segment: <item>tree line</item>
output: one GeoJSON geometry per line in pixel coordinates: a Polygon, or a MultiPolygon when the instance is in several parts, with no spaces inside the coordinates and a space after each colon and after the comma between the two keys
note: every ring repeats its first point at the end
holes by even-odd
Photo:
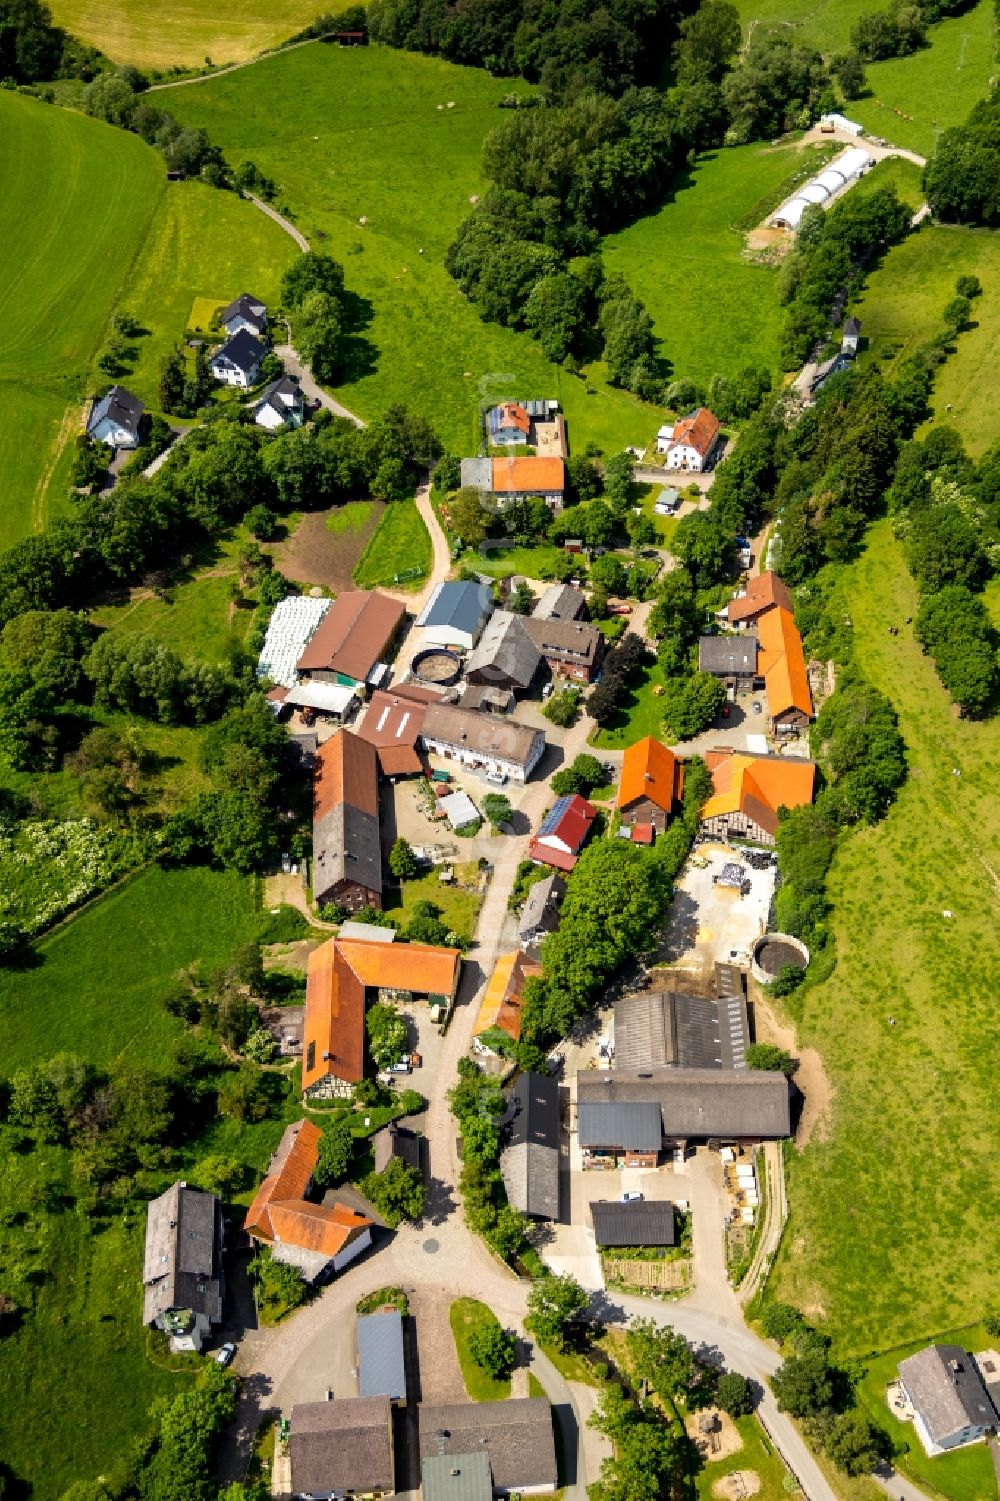
{"type": "Polygon", "coordinates": [[[964,123],[942,131],[935,150],[924,170],[923,185],[934,216],[947,222],[996,227],[1000,221],[1000,87],[996,85],[989,96],[975,105],[964,123]]]}

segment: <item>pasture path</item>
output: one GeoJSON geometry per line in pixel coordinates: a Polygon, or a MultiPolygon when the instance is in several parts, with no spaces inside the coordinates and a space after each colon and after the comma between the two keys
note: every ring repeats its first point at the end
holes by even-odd
{"type": "Polygon", "coordinates": [[[298,42],[292,43],[263,52],[251,58],[187,78],[150,85],[146,92],[161,91],[185,87],[211,81],[223,76],[239,71],[282,53],[288,52],[326,40],[320,37],[310,37],[298,42]]]}
{"type": "Polygon", "coordinates": [[[310,249],[310,242],[294,225],[271,206],[257,196],[251,193],[246,193],[244,197],[288,234],[303,253],[308,253],[310,249]]]}

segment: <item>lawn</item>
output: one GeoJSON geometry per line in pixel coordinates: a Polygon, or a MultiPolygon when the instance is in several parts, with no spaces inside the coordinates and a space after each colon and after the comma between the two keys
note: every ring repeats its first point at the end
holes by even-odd
{"type": "Polygon", "coordinates": [[[915,211],[926,201],[922,186],[922,168],[902,157],[890,157],[881,159],[850,191],[858,195],[865,195],[884,187],[894,187],[900,200],[915,211]]]}
{"type": "MultiPolygon", "coordinates": [[[[898,1377],[897,1364],[926,1345],[927,1341],[921,1340],[866,1361],[866,1372],[858,1393],[861,1403],[873,1421],[887,1430],[897,1448],[896,1466],[919,1485],[956,1501],[979,1501],[995,1493],[993,1466],[988,1447],[983,1442],[932,1458],[926,1455],[912,1424],[897,1421],[886,1403],[886,1388],[898,1377]]],[[[997,1345],[983,1328],[975,1327],[939,1332],[933,1337],[936,1343],[955,1344],[970,1352],[978,1352],[997,1345]]]]}
{"type": "Polygon", "coordinates": [[[331,510],[326,517],[325,525],[328,531],[336,535],[361,531],[367,524],[373,513],[375,502],[370,500],[357,500],[347,502],[331,510]]]}
{"type": "Polygon", "coordinates": [[[496,1380],[474,1362],[468,1348],[469,1336],[478,1330],[500,1325],[495,1315],[484,1303],[472,1298],[460,1298],[451,1303],[449,1316],[457,1353],[468,1396],[478,1402],[503,1400],[511,1396],[511,1379],[496,1380]]]}
{"type": "Polygon", "coordinates": [[[993,8],[989,0],[981,0],[973,10],[930,27],[928,35],[929,46],[911,56],[867,65],[868,96],[852,102],[846,112],[873,133],[927,157],[933,153],[940,130],[962,123],[975,103],[987,94],[994,71],[995,41],[993,8]]]}
{"type": "Polygon", "coordinates": [[[995,379],[995,353],[1000,335],[1000,237],[995,232],[950,226],[926,226],[889,252],[880,266],[867,278],[864,291],[852,309],[861,319],[869,354],[890,367],[940,330],[944,308],[954,293],[956,278],[964,273],[979,276],[984,294],[975,300],[972,310],[973,327],[959,336],[954,352],[936,372],[933,396],[934,419],[959,429],[971,454],[980,455],[1000,436],[1000,390],[995,379]]]}
{"type": "Polygon", "coordinates": [[[592,396],[586,383],[549,364],[528,337],[481,321],[443,268],[444,252],[473,197],[484,190],[481,163],[482,138],[504,118],[497,104],[507,92],[528,92],[528,85],[436,59],[379,47],[347,49],[316,45],[289,51],[227,76],[172,90],[169,107],[180,119],[205,128],[233,162],[248,156],[279,183],[278,202],[314,244],[344,262],[348,288],[368,304],[369,325],[361,331],[339,397],[352,410],[369,419],[398,401],[426,415],[454,454],[475,451],[480,404],[507,396],[549,395],[562,401],[576,450],[592,440],[611,452],[637,441],[650,425],[650,408],[594,379],[592,396]]]}
{"type": "Polygon", "coordinates": [[[226,663],[231,642],[243,639],[248,631],[253,611],[247,608],[231,611],[230,587],[237,573],[233,570],[223,574],[196,577],[169,590],[167,599],[147,597],[123,606],[106,606],[92,612],[91,618],[99,625],[113,628],[117,634],[150,636],[183,657],[218,663],[226,663]]]}
{"type": "Polygon", "coordinates": [[[313,21],[318,11],[312,0],[287,0],[278,8],[256,0],[172,0],[168,10],[154,0],[122,0],[108,11],[93,0],[55,0],[51,8],[56,22],[102,51],[118,64],[131,63],[142,68],[165,70],[175,66],[200,67],[210,58],[216,65],[242,61],[282,41],[313,21]]]}
{"type": "Polygon", "coordinates": [[[6,489],[0,543],[5,546],[39,527],[69,504],[65,490],[70,459],[66,446],[82,427],[91,365],[101,342],[110,309],[130,269],[165,186],[163,160],[137,138],[99,122],[5,91],[0,94],[0,193],[9,227],[0,244],[0,322],[5,330],[0,361],[0,457],[6,489]]]}
{"type": "Polygon", "coordinates": [[[647,306],[664,355],[672,364],[676,374],[706,383],[714,373],[731,374],[750,364],[778,370],[778,340],[783,319],[774,269],[746,260],[741,223],[749,227],[780,201],[782,185],[809,168],[810,158],[793,146],[756,145],[716,152],[701,159],[660,210],[603,242],[607,269],[620,272],[647,306]]]}
{"type": "Polygon", "coordinates": [[[417,590],[431,569],[432,547],[430,535],[413,499],[392,502],[387,506],[378,525],[354,569],[354,581],[359,587],[368,589],[380,586],[395,586],[417,590]]]}
{"type": "Polygon", "coordinates": [[[178,1032],[178,1025],[159,1004],[178,971],[198,959],[210,965],[227,961],[236,947],[253,937],[255,918],[252,882],[235,874],[196,867],[168,870],[155,866],[91,905],[37,947],[37,966],[0,971],[0,1051],[6,1073],[65,1049],[102,1064],[122,1055],[155,1065],[162,1061],[163,1049],[178,1032]]]}
{"type": "MultiPolygon", "coordinates": [[[[478,890],[463,889],[457,882],[451,885],[440,882],[437,869],[427,874],[404,882],[400,887],[387,887],[385,895],[384,910],[404,926],[412,919],[416,902],[430,901],[441,910],[441,918],[459,937],[471,940],[482,899],[478,890]]],[[[474,883],[477,878],[477,869],[475,861],[456,868],[456,877],[474,883]]]]}
{"type": "Polygon", "coordinates": [[[625,749],[648,735],[661,739],[663,732],[663,715],[662,698],[653,691],[664,684],[663,671],[656,662],[643,668],[630,692],[628,702],[615,725],[597,730],[590,736],[590,745],[600,749],[625,749]]]}
{"type": "Polygon", "coordinates": [[[791,1216],[771,1285],[774,1294],[795,1303],[833,1334],[838,1352],[865,1354],[974,1321],[996,1300],[992,1226],[999,1187],[995,1146],[995,994],[996,872],[1000,867],[1000,721],[976,723],[957,720],[933,670],[902,622],[916,613],[916,591],[886,522],[880,522],[845,579],[859,662],[867,677],[895,704],[908,750],[911,777],[882,825],[853,835],[836,855],[829,881],[838,962],[831,978],[804,993],[800,1043],[818,1048],[835,1089],[830,1131],[787,1159],[791,1216]]]}
{"type": "Polygon", "coordinates": [[[775,31],[793,36],[794,40],[809,44],[826,53],[846,50],[849,45],[851,29],[859,18],[871,10],[864,0],[737,0],[745,38],[759,27],[763,31],[775,31]]]}
{"type": "MultiPolygon", "coordinates": [[[[551,578],[551,570],[556,562],[565,556],[564,549],[556,544],[543,543],[533,547],[509,546],[488,542],[483,545],[484,549],[477,553],[466,553],[463,558],[464,563],[478,572],[494,578],[502,578],[514,575],[541,580],[547,571],[551,578]]],[[[585,572],[586,560],[581,558],[581,567],[585,572]]]]}
{"type": "Polygon", "coordinates": [[[761,1501],[782,1501],[788,1494],[784,1487],[788,1471],[764,1433],[757,1419],[751,1415],[735,1421],[743,1442],[742,1448],[721,1460],[711,1461],[698,1471],[695,1478],[696,1494],[700,1501],[711,1501],[714,1483],[736,1471],[751,1471],[759,1477],[761,1485],[753,1494],[761,1501]]]}

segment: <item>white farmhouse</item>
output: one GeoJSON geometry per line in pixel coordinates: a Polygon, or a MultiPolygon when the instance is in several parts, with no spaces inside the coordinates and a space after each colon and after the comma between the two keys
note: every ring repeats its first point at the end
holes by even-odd
{"type": "Polygon", "coordinates": [[[293,377],[285,375],[270,384],[253,408],[254,422],[270,431],[277,431],[284,428],[297,428],[302,426],[304,418],[304,396],[297,380],[293,377]]]}
{"type": "Polygon", "coordinates": [[[245,329],[228,339],[213,355],[210,364],[213,377],[223,383],[247,389],[254,385],[258,377],[261,365],[267,353],[267,347],[245,329]]]}
{"type": "Polygon", "coordinates": [[[708,409],[701,407],[676,423],[664,450],[666,454],[666,469],[671,470],[701,472],[711,467],[711,463],[720,437],[721,426],[718,419],[708,409]]]}
{"type": "Polygon", "coordinates": [[[87,433],[95,441],[103,442],[116,449],[121,448],[131,449],[138,446],[141,420],[144,412],[143,403],[121,386],[115,385],[104,397],[94,403],[87,425],[87,433]]]}

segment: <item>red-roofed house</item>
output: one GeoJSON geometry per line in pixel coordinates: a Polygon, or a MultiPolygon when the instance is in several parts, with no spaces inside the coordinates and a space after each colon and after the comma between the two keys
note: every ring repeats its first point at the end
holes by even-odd
{"type": "Polygon", "coordinates": [[[545,864],[566,871],[573,870],[578,855],[589,834],[597,813],[596,808],[579,794],[559,797],[552,809],[548,812],[529,846],[529,858],[537,864],[545,864]]]}
{"type": "MultiPolygon", "coordinates": [[[[683,789],[683,770],[674,753],[665,745],[651,737],[647,737],[628,748],[624,753],[617,802],[621,823],[637,830],[641,826],[662,833],[681,804],[683,789]]],[[[646,842],[637,833],[632,836],[646,842]]]]}
{"type": "Polygon", "coordinates": [[[793,757],[756,756],[726,748],[707,752],[705,760],[712,777],[713,794],[701,808],[702,830],[711,837],[727,840],[734,836],[765,845],[773,845],[779,822],[778,812],[782,807],[793,808],[811,804],[814,796],[816,767],[814,762],[793,757]]]}
{"type": "Polygon", "coordinates": [[[718,419],[708,409],[701,407],[676,423],[671,436],[667,442],[665,467],[669,470],[701,472],[709,468],[720,438],[721,426],[718,419]]]}

